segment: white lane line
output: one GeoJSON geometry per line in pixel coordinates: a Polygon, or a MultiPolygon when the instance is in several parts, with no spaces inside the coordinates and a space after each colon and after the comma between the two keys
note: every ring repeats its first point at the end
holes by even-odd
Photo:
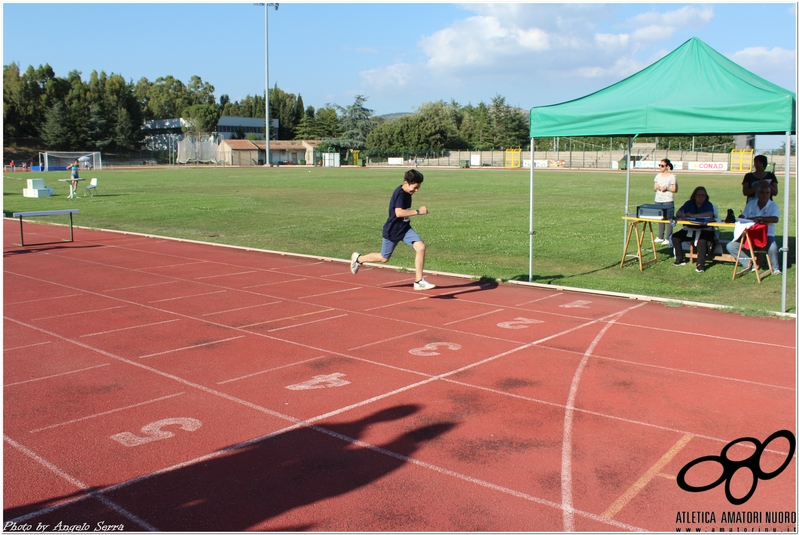
{"type": "Polygon", "coordinates": [[[349,288],[341,290],[335,291],[316,294],[298,297],[298,299],[307,299],[307,298],[323,296],[352,291],[359,290],[363,287],[356,287],[354,288],[349,288]]]}
{"type": "Polygon", "coordinates": [[[266,332],[273,332],[281,330],[294,328],[315,323],[326,321],[339,318],[348,316],[350,314],[343,314],[334,316],[302,323],[271,329],[266,332]]]}
{"type": "Polygon", "coordinates": [[[56,315],[37,318],[34,318],[30,321],[35,321],[49,319],[64,317],[82,314],[86,314],[93,313],[110,310],[124,308],[128,305],[119,305],[121,306],[108,307],[99,309],[87,310],[75,312],[56,315]]]}
{"type": "MultiPolygon", "coordinates": [[[[71,476],[53,464],[41,457],[31,450],[15,441],[6,435],[3,435],[4,441],[22,453],[35,461],[59,477],[65,480],[85,492],[84,496],[96,499],[105,505],[149,531],[159,531],[158,529],[104,496],[103,491],[96,491],[81,481],[71,476]]],[[[28,520],[36,517],[56,510],[64,505],[82,498],[78,498],[35,511],[26,515],[16,518],[11,521],[15,524],[22,524],[28,520]]]]}
{"type": "Polygon", "coordinates": [[[81,372],[102,367],[109,366],[110,362],[98,365],[84,368],[61,373],[57,374],[50,375],[17,382],[13,383],[4,384],[3,387],[8,387],[39,381],[81,372]]]}
{"type": "MultiPolygon", "coordinates": [[[[778,385],[726,376],[722,376],[680,368],[676,368],[653,364],[633,361],[593,354],[594,358],[617,363],[626,364],[635,367],[647,367],[679,374],[687,374],[716,379],[731,381],[772,388],[795,391],[796,387],[778,385]]],[[[542,346],[542,347],[556,351],[578,354],[578,352],[553,346],[542,346]]]]}
{"type": "Polygon", "coordinates": [[[237,339],[244,338],[244,335],[223,339],[208,342],[174,349],[159,352],[141,356],[137,358],[142,359],[165,354],[177,352],[200,347],[212,345],[221,343],[237,339]]]}
{"type": "Polygon", "coordinates": [[[256,372],[242,376],[218,382],[217,384],[224,384],[240,380],[249,378],[266,373],[297,365],[302,364],[323,358],[325,358],[325,355],[311,358],[302,361],[291,363],[284,365],[256,372]]]}
{"type": "Polygon", "coordinates": [[[574,405],[582,373],[593,351],[604,335],[614,323],[622,315],[631,310],[645,305],[647,303],[640,303],[615,314],[613,319],[606,323],[590,344],[579,364],[574,374],[570,388],[564,418],[561,470],[561,501],[563,516],[563,530],[569,532],[575,531],[572,487],[572,448],[573,426],[574,405]]]}
{"type": "Polygon", "coordinates": [[[474,319],[488,315],[505,310],[501,308],[500,309],[494,310],[473,316],[445,323],[442,325],[446,326],[457,323],[474,319]]]}
{"type": "Polygon", "coordinates": [[[59,423],[36,429],[30,431],[30,433],[35,433],[54,428],[59,427],[86,420],[138,407],[165,400],[171,398],[184,394],[186,392],[179,392],[177,393],[130,405],[106,411],[59,423]]]}
{"type": "Polygon", "coordinates": [[[355,347],[349,349],[346,351],[351,351],[379,344],[405,337],[410,336],[424,332],[429,329],[420,329],[422,330],[415,331],[405,334],[385,339],[355,347]]]}
{"type": "Polygon", "coordinates": [[[80,336],[81,338],[94,336],[127,330],[149,327],[149,326],[160,325],[173,322],[180,321],[180,319],[172,319],[164,321],[138,325],[122,328],[99,332],[95,333],[85,334],[80,336]]]}
{"type": "Polygon", "coordinates": [[[364,309],[364,312],[385,308],[392,307],[403,304],[424,300],[430,298],[426,296],[422,297],[398,302],[394,302],[390,304],[364,309]]]}
{"type": "Polygon", "coordinates": [[[518,307],[538,302],[555,297],[556,297],[563,294],[557,293],[553,293],[553,294],[543,297],[524,302],[516,305],[514,305],[518,307]]]}
{"type": "MultiPolygon", "coordinates": [[[[4,303],[4,307],[20,304],[34,303],[44,301],[74,297],[79,297],[85,294],[70,294],[63,296],[49,297],[36,299],[21,301],[9,303],[4,303]]],[[[12,272],[5,271],[4,274],[20,275],[12,272]]]]}
{"type": "Polygon", "coordinates": [[[714,335],[698,332],[683,331],[645,325],[623,323],[619,323],[620,326],[630,327],[654,330],[674,334],[678,334],[704,337],[708,338],[740,343],[746,343],[783,348],[795,350],[796,349],[794,345],[784,345],[767,342],[763,342],[741,339],[732,338],[727,335],[722,336],[718,335],[714,335]]]}
{"type": "Polygon", "coordinates": [[[6,351],[9,351],[28,348],[51,343],[51,341],[46,341],[42,342],[30,344],[29,344],[21,346],[17,346],[9,348],[5,348],[2,350],[6,351]]]}
{"type": "Polygon", "coordinates": [[[219,291],[206,292],[204,293],[188,295],[162,299],[158,300],[149,301],[149,303],[157,303],[177,300],[197,297],[202,296],[218,294],[227,292],[227,290],[217,290],[219,291]]]}
{"type": "Polygon", "coordinates": [[[210,275],[208,276],[196,277],[192,280],[199,280],[215,278],[232,276],[244,274],[255,273],[260,272],[257,270],[253,270],[249,271],[239,272],[224,274],[210,275]]]}
{"type": "Polygon", "coordinates": [[[271,302],[263,303],[255,305],[248,306],[225,310],[206,313],[202,314],[201,317],[204,317],[213,315],[227,313],[254,308],[280,303],[283,301],[273,301],[271,302]]]}
{"type": "Polygon", "coordinates": [[[126,287],[103,290],[105,292],[123,291],[127,290],[143,288],[147,288],[155,286],[170,284],[174,284],[180,282],[184,282],[186,281],[172,280],[174,281],[169,281],[139,285],[132,286],[126,287]]]}
{"type": "Polygon", "coordinates": [[[138,269],[134,268],[134,271],[145,272],[148,270],[153,270],[185,266],[192,265],[206,264],[208,262],[200,260],[201,261],[197,261],[181,263],[176,264],[155,266],[139,268],[138,269]]]}
{"type": "Polygon", "coordinates": [[[300,278],[296,279],[291,279],[283,281],[278,281],[267,283],[263,283],[261,284],[242,287],[242,289],[258,288],[259,287],[275,285],[282,284],[297,282],[307,280],[307,278],[300,278]]]}

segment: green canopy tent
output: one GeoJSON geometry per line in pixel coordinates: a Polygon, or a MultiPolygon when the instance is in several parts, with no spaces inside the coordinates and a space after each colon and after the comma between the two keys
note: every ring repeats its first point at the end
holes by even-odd
{"type": "MultiPolygon", "coordinates": [[[[531,159],[530,166],[530,225],[529,280],[532,280],[533,228],[534,141],[535,137],[628,136],[627,189],[625,203],[625,214],[629,210],[630,139],[637,136],[733,134],[786,134],[786,148],[791,147],[790,136],[796,132],[796,94],[769,82],[741,67],[714,50],[697,38],[691,38],[671,53],[639,72],[617,83],[581,98],[558,104],[532,108],[530,112],[531,159]]],[[[783,265],[787,268],[790,158],[786,155],[783,201],[783,265]]],[[[786,271],[782,273],[782,310],[785,311],[786,271]]]]}

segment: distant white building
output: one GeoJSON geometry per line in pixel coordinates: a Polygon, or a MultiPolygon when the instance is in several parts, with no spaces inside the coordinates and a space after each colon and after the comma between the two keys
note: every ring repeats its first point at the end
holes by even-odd
{"type": "MultiPolygon", "coordinates": [[[[252,133],[256,134],[259,139],[264,139],[264,126],[265,120],[262,118],[251,118],[227,116],[220,117],[217,127],[217,132],[222,139],[232,139],[236,133],[242,134],[245,139],[252,133]]],[[[276,135],[279,125],[279,120],[275,119],[271,119],[273,133],[276,135]]]]}
{"type": "MultiPolygon", "coordinates": [[[[183,128],[186,124],[185,120],[181,118],[152,120],[143,122],[142,129],[144,134],[143,149],[148,150],[167,150],[174,149],[177,142],[183,139],[183,128]]],[[[255,134],[258,139],[264,139],[264,118],[253,118],[224,116],[219,119],[214,136],[218,139],[232,139],[237,133],[243,135],[244,140],[251,134],[255,134]]],[[[279,123],[279,119],[271,119],[273,135],[277,134],[279,123]]]]}

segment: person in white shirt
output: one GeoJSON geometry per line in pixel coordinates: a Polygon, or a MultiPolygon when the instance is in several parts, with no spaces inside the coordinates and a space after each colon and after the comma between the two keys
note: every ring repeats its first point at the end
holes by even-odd
{"type": "MultiPolygon", "coordinates": [[[[775,224],[779,222],[779,209],[776,203],[770,199],[772,192],[769,183],[761,182],[756,192],[756,199],[748,202],[740,217],[754,221],[768,224],[767,233],[767,252],[771,260],[774,275],[781,274],[779,263],[778,248],[775,239],[775,224]]],[[[737,256],[741,245],[741,239],[729,242],[726,247],[730,255],[737,256]]],[[[744,271],[750,269],[750,259],[745,252],[741,251],[740,264],[744,271]]]]}
{"type": "MultiPolygon", "coordinates": [[[[655,204],[663,206],[674,207],[674,195],[678,189],[676,175],[672,172],[673,166],[669,159],[662,159],[659,165],[660,172],[654,177],[655,204]]],[[[673,228],[671,223],[658,223],[658,235],[655,239],[655,243],[665,244],[669,244],[669,238],[672,233],[673,228]]]]}

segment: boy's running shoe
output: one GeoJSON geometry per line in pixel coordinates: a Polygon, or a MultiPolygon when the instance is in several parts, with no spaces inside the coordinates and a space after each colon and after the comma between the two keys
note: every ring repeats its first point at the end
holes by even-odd
{"type": "Polygon", "coordinates": [[[435,285],[428,282],[423,278],[419,281],[414,283],[414,290],[428,290],[432,289],[436,287],[435,285]]]}
{"type": "Polygon", "coordinates": [[[356,275],[360,267],[360,263],[357,261],[360,255],[358,252],[354,252],[351,257],[351,272],[356,275]]]}

